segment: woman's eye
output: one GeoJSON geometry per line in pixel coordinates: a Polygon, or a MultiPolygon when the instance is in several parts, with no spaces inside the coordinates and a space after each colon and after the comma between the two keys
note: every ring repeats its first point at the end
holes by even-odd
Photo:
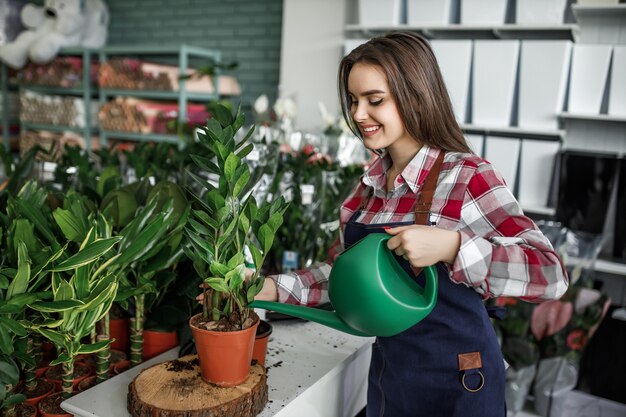
{"type": "Polygon", "coordinates": [[[370,104],[374,106],[378,106],[378,105],[382,104],[383,100],[384,99],[378,99],[380,100],[370,101],[370,104]]]}

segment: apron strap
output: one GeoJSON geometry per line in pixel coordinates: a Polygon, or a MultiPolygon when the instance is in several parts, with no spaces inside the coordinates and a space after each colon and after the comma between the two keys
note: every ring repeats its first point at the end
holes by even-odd
{"type": "Polygon", "coordinates": [[[445,152],[444,150],[441,150],[426,178],[421,192],[415,207],[415,224],[424,225],[430,225],[430,211],[435,190],[437,185],[437,181],[440,174],[445,152]]]}
{"type": "MultiPolygon", "coordinates": [[[[433,166],[429,172],[426,178],[414,210],[415,214],[415,219],[414,223],[420,225],[430,225],[430,211],[435,190],[437,185],[437,181],[440,173],[445,153],[445,150],[441,149],[437,157],[433,166]]],[[[417,277],[422,272],[422,268],[416,268],[411,266],[411,268],[417,277]]]]}

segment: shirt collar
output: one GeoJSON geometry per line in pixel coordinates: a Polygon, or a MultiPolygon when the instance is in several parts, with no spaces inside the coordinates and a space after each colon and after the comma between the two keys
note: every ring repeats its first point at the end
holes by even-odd
{"type": "MultiPolygon", "coordinates": [[[[421,188],[421,187],[441,150],[437,148],[432,148],[424,144],[419,151],[400,174],[404,181],[414,194],[421,188]]],[[[391,165],[391,159],[388,153],[385,153],[376,160],[364,174],[362,178],[362,183],[366,186],[373,187],[375,194],[386,195],[386,173],[391,165]]]]}

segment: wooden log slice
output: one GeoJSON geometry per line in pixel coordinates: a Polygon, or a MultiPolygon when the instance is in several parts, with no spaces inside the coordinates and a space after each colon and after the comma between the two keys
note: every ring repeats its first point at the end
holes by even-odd
{"type": "Polygon", "coordinates": [[[189,355],[176,360],[160,363],[142,371],[130,384],[127,400],[127,406],[131,416],[139,417],[254,417],[262,411],[268,400],[268,391],[265,368],[257,363],[251,366],[248,379],[241,385],[233,387],[221,387],[202,381],[197,355],[189,355]]]}

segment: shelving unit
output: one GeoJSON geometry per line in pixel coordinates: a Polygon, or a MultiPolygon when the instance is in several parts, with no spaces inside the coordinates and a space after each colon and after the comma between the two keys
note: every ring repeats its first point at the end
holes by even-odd
{"type": "MultiPolygon", "coordinates": [[[[191,93],[186,90],[186,84],[184,79],[179,79],[179,91],[133,90],[109,89],[101,88],[99,98],[101,106],[113,97],[129,97],[146,98],[158,100],[178,100],[178,118],[179,122],[187,121],[187,103],[191,101],[206,102],[217,99],[219,95],[218,91],[219,69],[218,65],[221,61],[221,52],[217,50],[201,48],[185,45],[179,47],[164,47],[152,46],[130,47],[110,47],[102,49],[99,55],[101,64],[105,62],[112,56],[135,57],[139,56],[146,57],[173,57],[178,59],[179,74],[185,74],[189,66],[189,61],[194,58],[209,59],[215,67],[215,73],[213,77],[214,93],[210,94],[191,93]]],[[[105,130],[100,128],[100,142],[104,147],[110,138],[138,141],[152,141],[176,143],[181,144],[179,136],[172,134],[146,134],[105,130]]]]}
{"type": "Polygon", "coordinates": [[[417,26],[404,25],[392,26],[365,26],[357,24],[349,24],[345,26],[346,35],[350,37],[356,34],[360,34],[364,36],[372,36],[395,30],[405,30],[417,32],[428,38],[445,39],[451,38],[458,39],[558,39],[575,40],[578,34],[578,24],[567,24],[552,26],[507,24],[496,26],[477,26],[460,24],[417,26]]]}
{"type": "Polygon", "coordinates": [[[82,60],[82,77],[80,86],[64,88],[60,87],[49,87],[37,85],[20,84],[20,90],[27,90],[42,94],[47,94],[63,96],[78,96],[82,98],[85,108],[84,118],[82,127],[75,127],[52,124],[39,124],[20,121],[20,130],[44,130],[56,132],[60,132],[69,131],[81,134],[84,138],[87,151],[91,151],[91,138],[95,130],[91,121],[90,102],[98,90],[92,85],[91,70],[92,57],[96,56],[96,51],[83,48],[64,48],[59,52],[59,56],[79,56],[82,60]]]}
{"type": "Polygon", "coordinates": [[[486,135],[492,135],[510,137],[522,137],[532,139],[538,139],[556,141],[560,141],[565,134],[565,130],[540,130],[528,129],[517,127],[492,127],[469,124],[461,124],[460,127],[467,133],[476,133],[486,135]]]}
{"type": "Polygon", "coordinates": [[[10,150],[10,129],[13,124],[17,124],[18,120],[10,118],[9,101],[9,92],[15,90],[16,86],[10,85],[8,77],[8,69],[6,65],[0,62],[0,79],[2,94],[2,128],[3,142],[5,149],[10,150]]]}

